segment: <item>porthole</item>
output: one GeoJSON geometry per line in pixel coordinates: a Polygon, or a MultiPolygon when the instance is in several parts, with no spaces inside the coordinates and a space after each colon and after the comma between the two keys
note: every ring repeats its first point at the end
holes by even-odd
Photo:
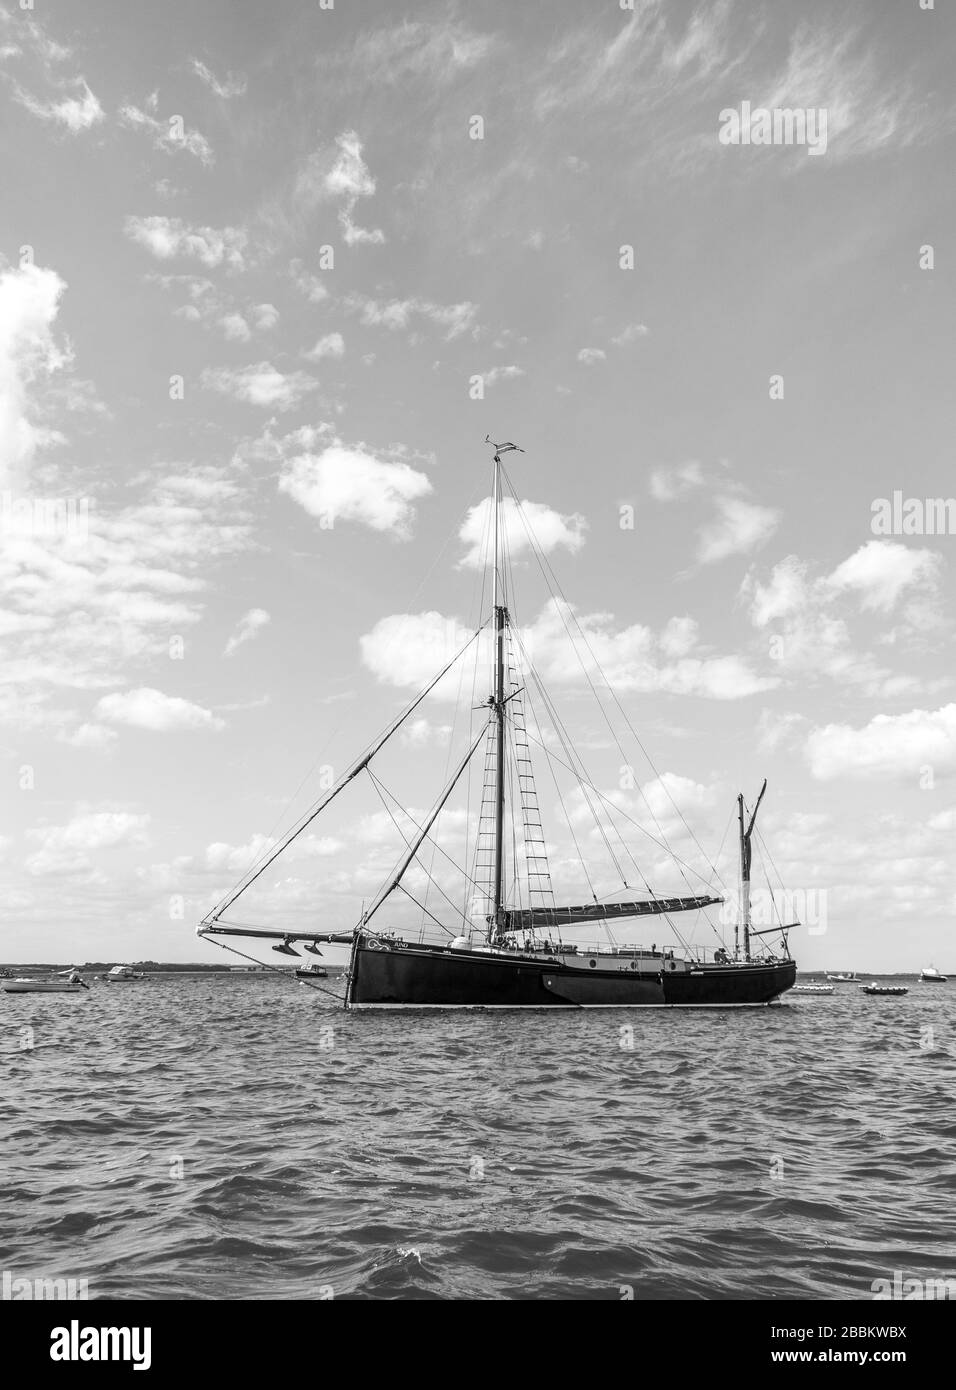
{"type": "Polygon", "coordinates": [[[589,964],[590,968],[596,968],[597,963],[595,959],[589,959],[589,964]]]}

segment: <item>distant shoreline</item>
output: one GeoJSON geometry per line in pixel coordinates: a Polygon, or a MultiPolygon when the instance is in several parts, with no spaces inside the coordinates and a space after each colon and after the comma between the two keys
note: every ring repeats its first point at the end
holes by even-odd
{"type": "MultiPolygon", "coordinates": [[[[272,973],[294,974],[296,966],[280,966],[269,964],[236,966],[147,962],[130,962],[132,968],[148,975],[164,975],[185,974],[200,975],[213,974],[226,975],[272,973]]],[[[80,964],[72,962],[59,963],[39,962],[0,962],[0,970],[29,971],[62,971],[74,969],[81,973],[107,973],[116,962],[91,962],[80,964]]],[[[326,967],[331,975],[342,971],[345,967],[331,965],[326,967]]]]}

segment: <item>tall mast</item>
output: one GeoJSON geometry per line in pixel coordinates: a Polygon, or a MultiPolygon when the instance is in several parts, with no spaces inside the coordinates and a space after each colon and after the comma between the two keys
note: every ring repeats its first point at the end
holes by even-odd
{"type": "Polygon", "coordinates": [[[738,803],[741,867],[741,921],[743,936],[744,960],[750,961],[750,933],[751,919],[750,880],[752,849],[751,840],[758,809],[766,790],[767,783],[765,778],[746,829],[744,823],[744,799],[742,793],[738,797],[738,803]]]}
{"type": "Polygon", "coordinates": [[[505,733],[504,694],[504,633],[506,617],[505,613],[503,576],[500,572],[500,457],[496,450],[494,458],[494,487],[493,510],[494,539],[493,580],[494,644],[494,705],[496,720],[494,873],[492,911],[495,936],[499,936],[503,899],[505,783],[504,779],[505,733]]]}
{"type": "Polygon", "coordinates": [[[522,450],[513,443],[498,444],[486,437],[486,443],[492,443],[495,450],[493,464],[493,578],[492,601],[494,620],[493,693],[491,701],[496,721],[496,745],[494,802],[495,806],[493,856],[493,886],[489,938],[500,938],[504,929],[504,829],[505,807],[505,630],[508,619],[501,550],[501,452],[522,450]]]}

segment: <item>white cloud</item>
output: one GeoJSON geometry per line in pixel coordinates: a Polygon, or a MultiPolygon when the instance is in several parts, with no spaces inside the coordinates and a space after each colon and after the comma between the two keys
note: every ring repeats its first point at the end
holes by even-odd
{"type": "Polygon", "coordinates": [[[287,460],[279,482],[280,490],[290,496],[311,515],[321,518],[329,528],[341,521],[357,522],[377,531],[389,531],[402,540],[409,537],[415,514],[414,502],[433,491],[428,476],[405,463],[380,460],[363,447],[349,447],[336,440],[319,454],[305,453],[287,460]]]}
{"type": "Polygon", "coordinates": [[[344,340],[341,334],[336,331],[320,338],[312,349],[303,354],[307,359],[316,361],[329,357],[340,357],[344,355],[345,347],[344,340]]]}
{"type": "Polygon", "coordinates": [[[57,345],[52,332],[65,282],[52,270],[28,264],[16,269],[0,271],[0,481],[7,487],[16,484],[30,464],[37,450],[57,438],[33,419],[29,401],[30,388],[70,362],[68,352],[57,345]]]}
{"type": "Polygon", "coordinates": [[[662,630],[659,639],[661,651],[666,657],[684,657],[691,653],[698,641],[698,622],[687,615],[679,618],[675,617],[670,619],[662,630]]]}
{"type": "MultiPolygon", "coordinates": [[[[244,875],[275,843],[275,839],[260,833],[253,836],[244,845],[232,845],[222,842],[216,842],[206,846],[201,864],[189,866],[219,874],[226,873],[236,876],[244,875]]],[[[309,834],[297,838],[285,853],[284,858],[290,862],[306,859],[332,857],[347,847],[344,841],[331,836],[320,836],[309,834]]]]}
{"type": "Polygon", "coordinates": [[[374,195],[376,185],[362,157],[362,143],[355,131],[346,131],[335,139],[338,153],[324,180],[325,191],[332,197],[342,196],[353,199],[374,195]]]}
{"type": "Polygon", "coordinates": [[[225,80],[219,80],[206,64],[193,57],[191,64],[193,70],[205,85],[217,96],[222,99],[229,99],[242,95],[246,92],[247,84],[244,76],[228,73],[225,80]]]}
{"type": "Polygon", "coordinates": [[[275,327],[279,320],[279,312],[273,304],[266,302],[254,306],[251,312],[257,329],[261,331],[268,331],[275,327]]]}
{"type": "Polygon", "coordinates": [[[286,410],[299,404],[306,394],[316,389],[318,383],[305,372],[282,373],[266,361],[239,369],[223,367],[204,369],[201,376],[202,385],[250,404],[286,410]]]}
{"type": "Polygon", "coordinates": [[[578,614],[574,623],[575,609],[552,599],[529,630],[522,634],[536,667],[547,682],[572,685],[583,680],[585,671],[600,683],[599,665],[613,688],[619,691],[661,692],[726,700],[742,698],[775,687],[777,679],[758,676],[740,656],[715,656],[697,640],[696,628],[690,629],[683,621],[677,630],[670,622],[657,637],[651,629],[639,624],[615,631],[611,614],[578,614]],[[573,645],[567,636],[566,622],[575,636],[573,645]]]}
{"type": "MultiPolygon", "coordinates": [[[[237,312],[233,312],[224,316],[220,321],[226,340],[246,342],[251,338],[251,331],[248,324],[241,314],[237,312]]],[[[199,311],[192,306],[186,306],[184,310],[176,311],[184,316],[200,318],[199,311]]]]}
{"type": "Polygon", "coordinates": [[[813,730],[807,737],[805,749],[813,776],[821,780],[830,780],[844,775],[908,777],[917,785],[924,767],[939,775],[956,769],[956,704],[950,704],[935,711],[916,709],[900,715],[878,715],[862,728],[832,724],[813,730]]]}
{"type": "MultiPolygon", "coordinates": [[[[532,624],[516,633],[516,651],[527,654],[542,679],[553,689],[581,686],[588,680],[601,685],[599,666],[615,691],[658,692],[726,700],[742,698],[773,688],[778,680],[758,676],[737,656],[713,656],[695,640],[693,654],[669,655],[658,636],[642,625],[615,630],[612,614],[577,615],[577,628],[574,610],[557,600],[550,601],[532,624]],[[574,644],[568,636],[566,621],[575,637],[574,644]]],[[[457,619],[429,612],[420,614],[397,614],[381,620],[360,641],[363,662],[380,679],[407,688],[422,688],[465,643],[471,634],[457,619]]],[[[459,699],[460,674],[454,668],[433,692],[436,699],[459,699]]],[[[484,634],[477,645],[479,662],[489,660],[488,635],[484,634]]],[[[669,624],[665,631],[673,641],[674,631],[669,624]]]]}
{"type": "Polygon", "coordinates": [[[386,237],[381,229],[368,230],[354,224],[352,215],[358,200],[375,194],[376,184],[363,157],[363,144],[355,130],[348,130],[336,137],[334,153],[323,150],[314,155],[300,175],[297,185],[297,194],[309,204],[324,197],[340,203],[338,218],[346,245],[383,244],[386,237]]]}
{"type": "Polygon", "coordinates": [[[436,725],[424,717],[409,721],[400,730],[400,740],[405,746],[418,749],[434,745],[446,746],[451,738],[452,727],[446,724],[436,725]]]}
{"type": "Polygon", "coordinates": [[[303,269],[301,261],[293,260],[290,264],[290,271],[300,292],[312,303],[319,303],[329,297],[329,291],[322,277],[303,269]]]}
{"type": "MultiPolygon", "coordinates": [[[[921,82],[902,57],[875,40],[870,26],[859,19],[860,11],[835,11],[829,16],[787,25],[788,51],[781,62],[780,30],[774,25],[748,25],[745,9],[728,2],[688,9],[685,17],[673,16],[661,0],[643,0],[610,32],[584,23],[574,32],[557,31],[548,50],[539,56],[529,105],[542,122],[573,122],[569,139],[578,130],[582,112],[601,110],[604,133],[622,135],[636,118],[654,126],[655,138],[637,157],[688,177],[713,170],[713,139],[701,134],[701,122],[687,120],[688,109],[718,111],[726,103],[729,78],[734,92],[751,97],[755,108],[825,108],[828,114],[827,160],[841,161],[908,147],[943,130],[939,117],[921,97],[921,82]]],[[[811,167],[816,160],[775,160],[775,169],[785,174],[811,167]]],[[[767,173],[765,160],[747,167],[767,173]]]]}
{"type": "Polygon", "coordinates": [[[595,365],[600,362],[606,360],[607,353],[602,349],[590,347],[584,347],[577,352],[577,360],[582,363],[589,366],[595,365]]]}
{"type": "Polygon", "coordinates": [[[795,556],[789,556],[774,567],[768,585],[762,585],[749,577],[744,581],[743,592],[752,594],[751,619],[755,626],[762,628],[772,622],[800,611],[808,603],[809,591],[806,575],[806,565],[795,556]]]}
{"type": "MultiPolygon", "coordinates": [[[[421,688],[439,672],[466,643],[472,634],[455,618],[446,618],[434,610],[417,614],[394,614],[380,619],[370,632],[359,637],[362,662],[380,681],[403,687],[421,688]]],[[[436,698],[456,699],[459,691],[459,677],[453,669],[435,690],[436,698]]]]}
{"type": "Polygon", "coordinates": [[[219,729],[224,728],[224,721],[208,710],[182,698],[169,696],[155,689],[144,687],[124,692],[117,692],[103,697],[98,701],[94,711],[95,717],[109,724],[117,724],[159,732],[174,730],[219,729]]]}
{"type": "Polygon", "coordinates": [[[890,633],[884,628],[879,640],[884,651],[895,645],[906,647],[918,643],[937,621],[933,605],[939,568],[938,557],[933,552],[916,550],[894,542],[868,542],[828,575],[812,578],[808,563],[792,555],[777,563],[764,583],[751,570],[741,586],[741,594],[750,599],[749,619],[757,629],[772,632],[773,654],[781,670],[792,675],[820,674],[876,697],[892,698],[921,689],[920,680],[912,666],[899,674],[873,661],[873,638],[862,651],[855,646],[849,620],[869,611],[883,616],[907,596],[903,627],[890,633]]]}
{"type": "Polygon", "coordinates": [[[134,241],[143,246],[158,259],[167,260],[180,256],[196,259],[209,267],[225,266],[240,271],[245,265],[244,257],[248,239],[244,231],[228,226],[222,229],[189,226],[180,219],[157,215],[142,217],[130,215],[125,220],[124,227],[127,235],[134,241]]]}
{"type": "Polygon", "coordinates": [[[140,846],[148,843],[147,829],[150,822],[149,815],[110,811],[80,813],[65,825],[34,828],[27,831],[27,837],[39,846],[26,860],[25,867],[35,877],[50,874],[69,874],[85,872],[93,866],[88,853],[130,845],[140,846]]]}
{"type": "Polygon", "coordinates": [[[652,496],[657,500],[663,502],[670,502],[704,485],[705,481],[703,470],[699,462],[692,460],[679,465],[659,467],[652,472],[649,482],[649,488],[652,496]]]}
{"type": "Polygon", "coordinates": [[[924,589],[934,587],[941,565],[941,556],[929,550],[912,548],[902,543],[873,540],[864,545],[836,568],[825,582],[832,590],[852,590],[859,594],[862,608],[885,613],[893,609],[903,592],[912,588],[924,589]]]}
{"type": "Polygon", "coordinates": [[[495,41],[491,36],[474,31],[449,18],[430,17],[427,22],[405,20],[392,27],[374,27],[361,33],[355,44],[353,62],[366,82],[371,80],[375,85],[400,84],[419,79],[427,81],[429,87],[453,83],[465,72],[477,66],[492,51],[495,41]]]}
{"type": "MultiPolygon", "coordinates": [[[[584,544],[587,521],[579,514],[562,515],[545,504],[524,500],[518,505],[513,498],[507,497],[501,501],[501,524],[503,543],[512,557],[518,557],[530,548],[529,530],[540,551],[547,555],[560,546],[575,554],[584,544]]],[[[487,498],[470,509],[459,531],[459,539],[469,548],[460,563],[467,567],[477,567],[485,562],[491,529],[492,498],[487,498]]]]}
{"type": "Polygon", "coordinates": [[[525,375],[524,369],[516,365],[505,365],[494,367],[480,374],[484,387],[490,387],[500,380],[511,380],[519,378],[525,375]]]}
{"type": "Polygon", "coordinates": [[[773,535],[780,523],[781,513],[777,510],[748,502],[740,498],[724,495],[716,499],[717,515],[698,529],[697,559],[702,564],[713,563],[733,555],[747,553],[764,545],[773,535]]]}
{"type": "Polygon", "coordinates": [[[446,340],[452,340],[473,327],[478,306],[467,301],[452,305],[440,305],[430,301],[416,298],[380,302],[354,292],[348,296],[345,302],[348,310],[359,313],[361,322],[367,326],[381,326],[396,331],[407,329],[414,316],[423,317],[446,330],[446,340]]]}
{"type": "Polygon", "coordinates": [[[880,69],[877,49],[858,26],[817,25],[803,21],[793,31],[786,62],[753,104],[770,109],[807,106],[807,92],[813,92],[812,105],[828,110],[827,160],[841,161],[911,146],[930,126],[921,97],[897,62],[880,69]]]}
{"type": "Polygon", "coordinates": [[[757,727],[758,746],[761,751],[773,752],[782,747],[791,745],[807,722],[806,716],[796,712],[779,712],[764,708],[761,712],[757,727]]]}
{"type": "Polygon", "coordinates": [[[112,690],[130,681],[129,671],[160,658],[168,664],[171,634],[184,634],[202,618],[206,571],[248,545],[249,531],[239,491],[222,470],[196,462],[188,473],[171,471],[144,486],[130,481],[128,487],[138,493],[125,507],[91,506],[80,525],[5,534],[0,551],[0,590],[3,594],[4,657],[0,670],[0,721],[21,729],[42,728],[81,747],[104,742],[104,734],[82,730],[89,717],[51,703],[56,693],[112,690]]]}
{"type": "Polygon", "coordinates": [[[385,240],[385,233],[380,229],[371,230],[360,227],[353,222],[350,208],[346,207],[339,212],[339,220],[345,243],[350,246],[364,244],[383,244],[385,240]]]}
{"type": "MultiPolygon", "coordinates": [[[[656,837],[663,835],[670,841],[687,838],[684,820],[690,817],[699,830],[706,814],[713,809],[716,799],[716,789],[674,772],[665,772],[631,791],[614,787],[604,794],[602,818],[620,825],[607,803],[628,816],[656,837]]],[[[594,796],[586,796],[579,787],[568,797],[570,818],[577,826],[592,827],[590,834],[595,841],[601,840],[601,833],[594,821],[594,796]]]]}
{"type": "Polygon", "coordinates": [[[128,127],[148,132],[152,137],[153,147],[173,154],[182,150],[198,159],[204,166],[209,167],[214,163],[214,155],[211,146],[201,133],[190,128],[181,128],[181,119],[178,115],[165,122],[150,115],[134,105],[128,104],[120,108],[119,115],[121,122],[128,127]]]}
{"type": "Polygon", "coordinates": [[[83,78],[76,78],[71,82],[62,84],[64,89],[72,87],[76,94],[72,96],[64,96],[58,100],[43,101],[18,86],[14,86],[15,99],[33,114],[42,119],[49,120],[62,125],[75,134],[90,128],[104,119],[104,113],[99,101],[83,78]]]}
{"type": "Polygon", "coordinates": [[[265,609],[255,608],[250,610],[241,617],[237,625],[236,631],[231,635],[224,650],[224,655],[228,656],[233,654],[240,646],[252,639],[270,622],[270,615],[265,609]]]}
{"type": "Polygon", "coordinates": [[[620,333],[612,337],[611,342],[618,346],[625,346],[648,335],[649,329],[643,323],[632,322],[624,327],[620,333]]]}

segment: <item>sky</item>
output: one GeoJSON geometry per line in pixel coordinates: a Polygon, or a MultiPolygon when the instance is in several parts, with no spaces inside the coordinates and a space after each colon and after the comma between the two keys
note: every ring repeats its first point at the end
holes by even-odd
{"type": "MultiPolygon", "coordinates": [[[[685,861],[733,886],[733,802],[769,782],[758,825],[803,926],[790,939],[801,968],[884,971],[956,966],[956,700],[952,666],[954,533],[953,470],[954,19],[948,4],[901,0],[850,4],[548,0],[548,4],[146,0],[0,3],[0,776],[1,959],[226,960],[193,930],[270,841],[313,803],[446,661],[477,623],[494,438],[519,442],[507,470],[570,609],[549,597],[514,510],[504,518],[514,564],[513,615],[595,785],[625,815],[641,877],[662,893],[684,886],[651,831],[685,861]],[[568,616],[588,638],[582,665],[563,636],[568,616]]],[[[489,689],[482,665],[437,687],[375,762],[383,793],[363,774],[234,909],[234,920],[347,931],[378,890],[462,754],[489,689]]],[[[582,900],[578,840],[599,897],[623,888],[585,804],[538,766],[538,792],[557,900],[582,900]]],[[[442,819],[457,854],[474,838],[480,775],[442,819]]],[[[399,931],[421,922],[413,903],[397,894],[379,920],[399,931]]],[[[680,922],[698,944],[715,945],[710,926],[680,922]]],[[[452,863],[429,859],[450,894],[452,863]]]]}

